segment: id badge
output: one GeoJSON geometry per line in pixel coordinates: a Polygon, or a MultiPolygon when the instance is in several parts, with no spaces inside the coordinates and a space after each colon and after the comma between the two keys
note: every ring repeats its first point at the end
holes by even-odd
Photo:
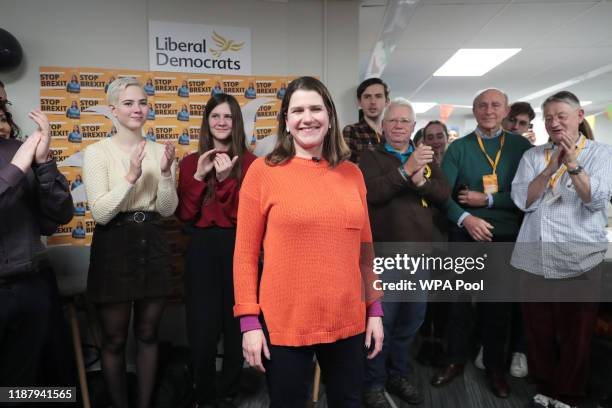
{"type": "Polygon", "coordinates": [[[483,179],[484,193],[487,194],[494,194],[498,192],[499,191],[498,186],[498,182],[497,175],[495,174],[492,174],[488,175],[483,175],[483,179]]]}

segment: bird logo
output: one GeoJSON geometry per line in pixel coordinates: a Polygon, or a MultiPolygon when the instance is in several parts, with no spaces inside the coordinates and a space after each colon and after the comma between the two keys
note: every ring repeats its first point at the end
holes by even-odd
{"type": "Polygon", "coordinates": [[[234,40],[228,40],[214,31],[213,32],[213,40],[219,49],[214,49],[210,48],[209,50],[215,58],[219,58],[223,52],[228,51],[238,51],[242,49],[244,45],[244,42],[238,43],[234,42],[234,40]]]}

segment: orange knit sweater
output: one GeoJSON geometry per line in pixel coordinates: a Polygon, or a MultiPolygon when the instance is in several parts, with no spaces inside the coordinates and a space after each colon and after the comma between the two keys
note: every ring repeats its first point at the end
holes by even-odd
{"type": "Polygon", "coordinates": [[[234,259],[235,316],[263,314],[273,345],[298,346],[332,342],[361,333],[365,330],[366,308],[360,268],[365,271],[363,248],[371,248],[371,233],[367,211],[366,192],[362,174],[354,163],[344,162],[335,168],[330,168],[324,160],[319,163],[306,159],[294,158],[284,165],[267,166],[262,158],[258,158],[251,166],[243,182],[240,192],[237,232],[234,259]],[[258,261],[263,240],[264,266],[260,282],[258,278],[258,261]]]}

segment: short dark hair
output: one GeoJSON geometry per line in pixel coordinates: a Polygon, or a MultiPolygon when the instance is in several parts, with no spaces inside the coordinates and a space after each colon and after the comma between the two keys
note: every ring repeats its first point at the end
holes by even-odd
{"type": "Polygon", "coordinates": [[[5,84],[0,80],[0,87],[5,88],[5,84]]]}
{"type": "Polygon", "coordinates": [[[446,124],[439,120],[430,120],[426,125],[422,130],[423,130],[423,137],[425,137],[428,127],[430,127],[432,125],[440,125],[443,129],[445,135],[448,140],[448,129],[446,125],[446,124]]]}
{"type": "Polygon", "coordinates": [[[425,128],[420,128],[422,129],[417,130],[414,135],[412,139],[413,142],[415,146],[418,146],[419,143],[424,140],[424,132],[425,128]]]}
{"type": "Polygon", "coordinates": [[[382,85],[384,89],[385,98],[388,102],[389,98],[389,90],[388,86],[382,79],[374,77],[375,78],[369,78],[361,82],[357,89],[357,99],[360,100],[362,95],[367,88],[372,85],[382,85]]]}
{"type": "Polygon", "coordinates": [[[515,102],[510,106],[510,110],[508,116],[509,117],[516,117],[517,115],[524,114],[528,115],[530,121],[534,120],[535,116],[535,112],[529,103],[520,101],[519,102],[515,102]]]}

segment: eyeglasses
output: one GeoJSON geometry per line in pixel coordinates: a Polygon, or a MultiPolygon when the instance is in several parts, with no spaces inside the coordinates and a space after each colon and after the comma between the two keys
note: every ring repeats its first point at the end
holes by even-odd
{"type": "Polygon", "coordinates": [[[413,121],[408,119],[402,118],[398,118],[400,119],[385,119],[385,121],[393,125],[394,126],[400,125],[401,126],[409,126],[413,121]]]}

